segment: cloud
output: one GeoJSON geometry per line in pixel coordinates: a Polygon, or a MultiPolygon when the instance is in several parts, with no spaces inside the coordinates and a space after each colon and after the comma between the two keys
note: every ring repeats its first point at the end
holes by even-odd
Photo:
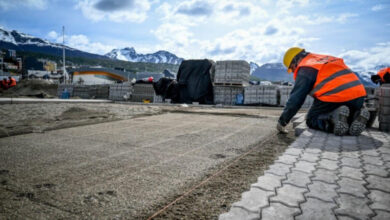
{"type": "Polygon", "coordinates": [[[80,0],[76,6],[77,9],[80,9],[85,17],[95,22],[103,20],[108,20],[116,22],[132,22],[141,23],[147,18],[147,14],[151,6],[151,2],[148,0],[80,0]]]}
{"type": "MultiPolygon", "coordinates": [[[[98,42],[91,42],[88,37],[82,34],[77,34],[79,35],[65,35],[65,45],[80,50],[92,53],[99,54],[103,55],[109,52],[116,47],[112,45],[109,45],[98,42]]],[[[50,39],[57,43],[58,43],[62,44],[63,40],[62,35],[61,35],[55,31],[50,31],[47,35],[50,39]]]]}
{"type": "Polygon", "coordinates": [[[368,71],[374,72],[378,71],[377,67],[381,65],[390,65],[390,42],[386,42],[382,43],[378,43],[373,47],[361,50],[349,50],[338,55],[343,58],[346,64],[356,71],[361,72],[370,72],[368,71]]]}
{"type": "Polygon", "coordinates": [[[10,0],[0,0],[0,9],[5,10],[13,9],[15,8],[24,7],[33,8],[41,10],[46,9],[48,4],[48,0],[16,0],[12,1],[10,0]]]}
{"type": "Polygon", "coordinates": [[[264,34],[267,35],[272,35],[276,33],[277,33],[278,29],[275,27],[271,25],[272,26],[268,26],[266,29],[264,34]]]}
{"type": "Polygon", "coordinates": [[[200,0],[197,0],[193,1],[185,1],[179,4],[176,10],[176,13],[183,14],[191,16],[202,16],[202,15],[206,16],[210,15],[213,11],[213,9],[212,7],[208,2],[200,0]]]}
{"type": "Polygon", "coordinates": [[[97,2],[94,5],[95,8],[102,11],[116,11],[125,8],[129,8],[134,6],[134,0],[101,0],[97,2]]]}
{"type": "Polygon", "coordinates": [[[58,37],[58,33],[55,31],[51,31],[46,35],[50,38],[48,39],[57,39],[58,37]]]}
{"type": "Polygon", "coordinates": [[[386,7],[384,5],[378,4],[379,5],[374,5],[371,9],[371,10],[377,12],[375,11],[380,11],[384,9],[386,7]]]}

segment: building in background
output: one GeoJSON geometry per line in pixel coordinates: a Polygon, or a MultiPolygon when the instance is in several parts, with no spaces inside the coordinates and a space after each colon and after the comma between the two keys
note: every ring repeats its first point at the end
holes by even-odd
{"type": "Polygon", "coordinates": [[[134,73],[122,71],[122,70],[108,68],[100,67],[83,67],[75,69],[74,69],[70,71],[70,72],[73,77],[73,83],[76,84],[84,84],[88,85],[101,84],[110,84],[122,82],[126,81],[130,81],[137,77],[134,73]]]}

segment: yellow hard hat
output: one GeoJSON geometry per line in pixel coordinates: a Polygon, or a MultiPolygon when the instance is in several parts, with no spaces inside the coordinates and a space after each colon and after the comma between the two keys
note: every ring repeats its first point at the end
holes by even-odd
{"type": "Polygon", "coordinates": [[[296,47],[292,47],[288,49],[285,54],[283,60],[284,65],[288,68],[287,72],[290,73],[293,71],[289,68],[291,63],[295,56],[299,54],[299,53],[305,49],[297,47],[296,47]]]}

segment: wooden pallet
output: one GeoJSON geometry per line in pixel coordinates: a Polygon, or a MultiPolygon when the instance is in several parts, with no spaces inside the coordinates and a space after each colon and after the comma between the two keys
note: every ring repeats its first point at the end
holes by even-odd
{"type": "Polygon", "coordinates": [[[213,83],[214,86],[244,86],[244,84],[242,83],[213,83]]]}

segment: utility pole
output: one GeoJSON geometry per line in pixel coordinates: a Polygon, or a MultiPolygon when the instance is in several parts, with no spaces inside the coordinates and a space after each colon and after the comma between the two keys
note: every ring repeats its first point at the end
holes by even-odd
{"type": "Polygon", "coordinates": [[[66,71],[65,64],[65,40],[64,35],[65,29],[64,25],[62,29],[63,37],[63,73],[64,81],[65,85],[68,79],[68,75],[66,71]]]}

